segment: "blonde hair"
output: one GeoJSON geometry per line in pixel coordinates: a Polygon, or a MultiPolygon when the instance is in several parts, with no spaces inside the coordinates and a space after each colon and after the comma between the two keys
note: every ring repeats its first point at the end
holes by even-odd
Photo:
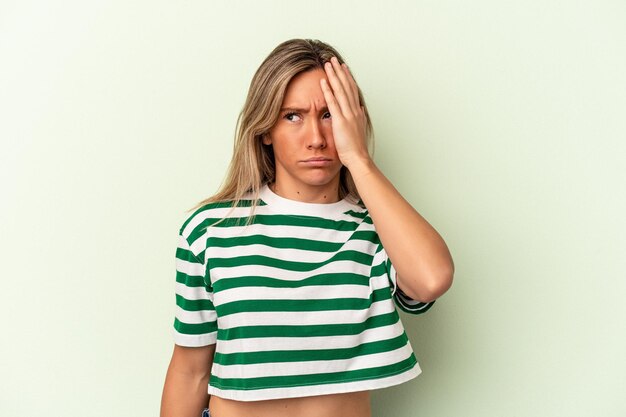
{"type": "MultiPolygon", "coordinates": [[[[233,208],[250,192],[257,201],[261,188],[275,179],[275,162],[271,145],[263,145],[262,139],[276,123],[288,84],[297,74],[319,68],[323,69],[324,64],[334,56],[343,64],[343,59],[333,47],[319,40],[301,39],[292,39],[279,44],[266,58],[257,70],[251,82],[246,100],[238,119],[234,143],[233,156],[225,180],[217,193],[197,204],[192,210],[207,204],[223,201],[233,201],[233,208]]],[[[356,201],[361,199],[348,170],[343,166],[340,173],[339,198],[351,197],[356,201]]],[[[359,88],[359,100],[365,111],[368,148],[373,140],[373,129],[361,90],[359,88]]],[[[254,202],[250,212],[252,217],[255,207],[254,202]]]]}

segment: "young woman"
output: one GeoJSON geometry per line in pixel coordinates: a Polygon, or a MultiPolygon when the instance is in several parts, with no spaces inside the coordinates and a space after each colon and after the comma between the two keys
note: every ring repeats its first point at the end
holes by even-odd
{"type": "Polygon", "coordinates": [[[181,228],[177,253],[175,347],[166,378],[161,407],[161,417],[198,417],[202,414],[217,417],[268,417],[371,416],[368,391],[405,382],[421,372],[394,305],[410,313],[423,313],[452,285],[453,263],[447,247],[440,235],[400,194],[373,163],[368,150],[372,127],[362,94],[341,56],[330,46],[319,41],[296,39],[281,43],[260,66],[253,79],[238,124],[233,158],[225,184],[216,195],[202,202],[181,228]]]}

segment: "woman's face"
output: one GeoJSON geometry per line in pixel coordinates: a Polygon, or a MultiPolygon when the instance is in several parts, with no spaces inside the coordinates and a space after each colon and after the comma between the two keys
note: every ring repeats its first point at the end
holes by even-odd
{"type": "Polygon", "coordinates": [[[332,130],[332,121],[320,85],[320,80],[327,77],[322,69],[315,69],[299,74],[290,81],[285,94],[278,120],[263,140],[264,144],[273,146],[276,170],[276,187],[286,194],[293,195],[295,193],[309,195],[319,192],[337,192],[339,184],[339,174],[342,167],[335,148],[332,130]]]}

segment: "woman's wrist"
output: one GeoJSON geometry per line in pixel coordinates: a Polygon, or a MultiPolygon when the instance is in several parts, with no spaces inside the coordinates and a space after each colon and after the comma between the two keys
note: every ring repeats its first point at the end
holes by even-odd
{"type": "Polygon", "coordinates": [[[343,163],[349,171],[352,177],[355,182],[362,178],[367,176],[376,171],[377,168],[373,160],[368,155],[361,157],[353,158],[343,163]]]}

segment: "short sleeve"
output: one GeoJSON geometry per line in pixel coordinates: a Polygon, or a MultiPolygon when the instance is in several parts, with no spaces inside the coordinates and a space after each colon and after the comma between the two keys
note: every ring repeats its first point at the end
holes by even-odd
{"type": "Polygon", "coordinates": [[[390,259],[385,252],[385,263],[391,286],[392,293],[396,305],[403,311],[410,314],[423,314],[431,308],[435,301],[427,302],[422,302],[412,299],[403,292],[397,285],[397,273],[390,259]]]}
{"type": "Polygon", "coordinates": [[[210,345],[216,343],[217,335],[217,318],[213,302],[213,295],[209,280],[205,278],[205,263],[193,253],[188,241],[180,234],[176,254],[176,282],[175,286],[176,300],[176,309],[173,335],[175,343],[180,346],[195,347],[210,345]]]}

